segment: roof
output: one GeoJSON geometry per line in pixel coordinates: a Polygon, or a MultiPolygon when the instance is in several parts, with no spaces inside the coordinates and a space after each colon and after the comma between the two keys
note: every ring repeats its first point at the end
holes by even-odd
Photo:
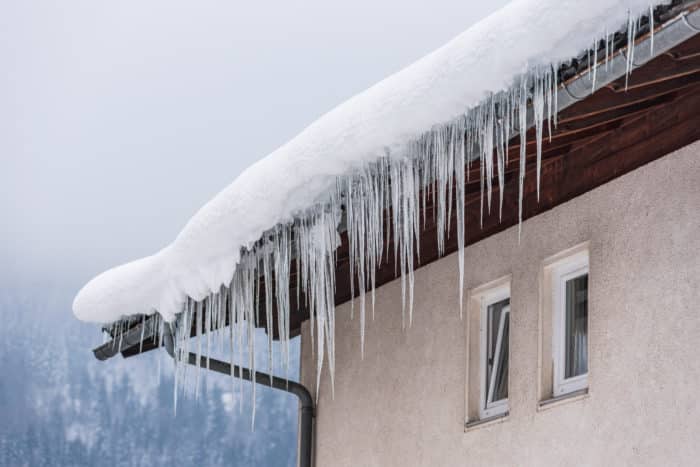
{"type": "MultiPolygon", "coordinates": [[[[657,10],[655,57],[636,70],[627,78],[624,73],[613,76],[614,67],[598,70],[601,87],[591,95],[575,102],[574,96],[587,96],[591,90],[590,56],[584,53],[560,69],[561,85],[560,101],[568,101],[568,107],[559,113],[557,127],[553,130],[551,140],[544,138],[540,153],[542,177],[538,202],[536,177],[538,154],[534,127],[529,130],[526,141],[526,175],[522,198],[523,218],[531,217],[700,138],[700,39],[692,24],[700,23],[697,2],[679,3],[676,7],[657,10]]],[[[511,162],[504,169],[502,218],[496,209],[484,215],[482,228],[474,227],[480,222],[483,191],[480,177],[481,165],[475,164],[466,170],[464,218],[471,227],[466,230],[464,244],[470,244],[518,223],[519,199],[518,195],[519,165],[512,163],[520,155],[520,142],[517,136],[510,141],[508,155],[511,162]]],[[[105,358],[120,350],[127,356],[157,347],[156,327],[147,319],[148,330],[141,329],[141,317],[123,324],[123,328],[131,328],[131,336],[122,337],[119,345],[104,346],[98,356],[105,358]]],[[[420,235],[420,264],[427,264],[441,256],[459,250],[455,210],[450,232],[441,251],[437,234],[437,221],[428,216],[420,235]]],[[[335,304],[343,303],[359,293],[350,282],[350,258],[348,235],[346,231],[341,233],[340,246],[337,251],[335,304]]],[[[295,292],[299,278],[292,259],[289,278],[290,299],[288,320],[289,336],[297,333],[302,322],[309,318],[309,309],[303,302],[297,303],[295,292]]],[[[394,249],[389,247],[376,273],[376,287],[396,278],[394,249]]],[[[279,338],[277,308],[273,305],[271,334],[279,338]]],[[[264,308],[265,277],[261,277],[258,300],[264,308]]],[[[648,28],[639,32],[637,42],[650,41],[648,28]]],[[[258,317],[257,325],[266,327],[269,317],[265,314],[258,317]]],[[[428,198],[427,210],[436,210],[434,199],[428,198]]],[[[220,324],[229,324],[227,316],[220,324]]],[[[198,332],[192,324],[191,334],[198,332]]],[[[624,41],[624,32],[618,35],[624,41]]]]}
{"type": "Polygon", "coordinates": [[[517,0],[473,26],[437,50],[340,105],[310,125],[292,140],[250,167],[196,214],[172,243],[153,255],[109,270],[89,282],[76,297],[73,309],[79,319],[103,323],[117,320],[126,314],[148,314],[156,310],[169,322],[182,310],[187,297],[200,300],[230,282],[243,250],[251,248],[267,230],[307,215],[308,211],[327,202],[336,187],[337,179],[354,175],[385,156],[395,160],[411,156],[414,144],[437,125],[454,122],[468,111],[490,102],[496,93],[515,88],[540,71],[548,73],[552,65],[568,59],[628,21],[649,10],[649,0],[597,0],[586,2],[575,0],[517,0]]]}

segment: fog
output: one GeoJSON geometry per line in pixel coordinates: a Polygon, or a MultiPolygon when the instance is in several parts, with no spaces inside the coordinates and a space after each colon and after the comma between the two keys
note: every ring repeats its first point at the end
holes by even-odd
{"type": "MultiPolygon", "coordinates": [[[[233,411],[226,377],[210,374],[207,392],[199,401],[184,397],[173,415],[172,363],[161,350],[129,359],[95,360],[89,350],[101,342],[98,326],[78,322],[71,316],[71,298],[87,280],[107,268],[152,253],[168,244],[197,210],[255,160],[265,156],[336,105],[434,49],[506,2],[408,1],[302,2],[160,1],[76,1],[0,0],[0,335],[0,368],[5,376],[0,385],[0,411],[11,421],[0,425],[0,465],[170,465],[174,464],[295,466],[297,401],[277,391],[258,389],[257,431],[250,432],[251,407],[233,411]],[[138,424],[124,415],[140,413],[138,424]]],[[[298,369],[298,339],[294,340],[292,359],[298,369]]],[[[244,385],[241,400],[249,404],[249,387],[244,385]]]]}
{"type": "Polygon", "coordinates": [[[326,111],[437,47],[505,2],[405,1],[306,2],[142,1],[110,2],[89,0],[58,2],[0,2],[0,162],[0,216],[0,258],[4,275],[34,278],[37,273],[74,278],[81,283],[106,268],[154,252],[168,244],[200,206],[231,182],[245,167],[277,148],[326,111]]]}

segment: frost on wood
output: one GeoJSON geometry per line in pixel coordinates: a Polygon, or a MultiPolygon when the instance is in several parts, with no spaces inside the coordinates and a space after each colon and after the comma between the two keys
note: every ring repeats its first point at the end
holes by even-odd
{"type": "MultiPolygon", "coordinates": [[[[461,317],[463,303],[465,225],[465,174],[471,161],[479,162],[481,219],[495,208],[502,215],[506,165],[518,163],[519,237],[523,214],[523,195],[527,164],[527,128],[534,127],[536,150],[536,180],[538,201],[542,158],[542,138],[551,136],[558,108],[558,64],[533,66],[503,91],[490,94],[459,117],[434,127],[408,143],[397,154],[387,147],[383,157],[367,162],[351,173],[336,177],[332,189],[314,205],[296,214],[293,222],[278,225],[267,231],[254,245],[242,249],[230,282],[199,300],[187,298],[174,323],[176,372],[175,402],[179,389],[194,372],[194,396],[199,393],[201,354],[210,355],[213,337],[211,331],[228,326],[228,346],[231,362],[242,362],[255,372],[255,327],[264,322],[268,338],[266,370],[272,374],[274,367],[273,338],[280,341],[280,362],[284,376],[288,375],[289,363],[290,313],[293,303],[308,311],[312,349],[316,359],[316,387],[318,392],[322,368],[326,365],[334,392],[335,332],[335,303],[337,252],[343,230],[347,235],[349,278],[352,297],[351,315],[359,314],[360,352],[364,356],[368,306],[374,318],[376,274],[379,266],[391,260],[401,284],[402,326],[412,326],[414,302],[414,270],[420,260],[420,235],[429,217],[433,215],[439,256],[445,254],[445,243],[455,222],[457,235],[459,276],[457,284],[461,317]],[[519,142],[518,161],[509,161],[509,143],[515,137],[519,142]],[[196,354],[197,367],[188,369],[190,351],[196,354]]],[[[598,62],[607,64],[615,52],[613,36],[606,30],[588,54],[588,75],[595,90],[598,62]]],[[[639,20],[631,15],[628,24],[628,46],[625,51],[627,73],[632,72],[634,40],[639,20]]]]}

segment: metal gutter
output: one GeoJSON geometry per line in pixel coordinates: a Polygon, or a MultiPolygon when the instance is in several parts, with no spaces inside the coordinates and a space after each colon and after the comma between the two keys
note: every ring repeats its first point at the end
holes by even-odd
{"type": "Polygon", "coordinates": [[[126,352],[131,349],[138,347],[139,351],[135,354],[142,353],[142,350],[151,350],[158,347],[157,340],[158,336],[157,321],[155,315],[141,319],[138,324],[113,337],[111,341],[105,343],[92,350],[97,359],[103,361],[112,357],[121,352],[126,352]],[[151,342],[144,346],[144,342],[150,342],[151,342]]]}
{"type": "MultiPolygon", "coordinates": [[[[653,35],[649,32],[634,41],[633,57],[630,72],[689,39],[700,32],[700,2],[695,2],[684,11],[655,28],[653,35]]],[[[627,56],[629,47],[624,47],[616,52],[606,65],[604,55],[595,66],[596,85],[594,90],[592,78],[595,69],[590,67],[560,85],[558,97],[558,112],[590,96],[597,90],[624,76],[627,71],[627,56]]]]}

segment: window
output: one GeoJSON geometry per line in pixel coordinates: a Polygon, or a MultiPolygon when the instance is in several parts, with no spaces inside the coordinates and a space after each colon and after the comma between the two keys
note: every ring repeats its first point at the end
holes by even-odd
{"type": "Polygon", "coordinates": [[[554,266],[552,273],[553,335],[552,349],[553,353],[553,395],[556,397],[587,388],[588,361],[588,253],[584,251],[571,256],[554,266]]]}
{"type": "Polygon", "coordinates": [[[511,316],[510,298],[511,277],[508,275],[470,289],[467,301],[467,318],[465,322],[466,347],[467,351],[465,397],[465,429],[470,430],[477,427],[506,420],[509,412],[508,396],[510,392],[509,363],[509,348],[511,316]]]}
{"type": "Polygon", "coordinates": [[[481,340],[480,361],[481,359],[480,418],[484,419],[504,414],[508,411],[508,385],[510,308],[509,287],[500,287],[482,296],[480,328],[481,340]]]}

